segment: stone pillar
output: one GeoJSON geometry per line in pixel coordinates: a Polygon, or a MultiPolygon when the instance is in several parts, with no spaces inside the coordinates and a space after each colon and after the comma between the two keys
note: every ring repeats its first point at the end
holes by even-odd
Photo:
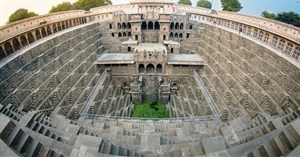
{"type": "Polygon", "coordinates": [[[268,43],[266,43],[270,46],[272,42],[274,35],[273,34],[269,34],[269,36],[268,43]]]}
{"type": "Polygon", "coordinates": [[[250,30],[250,36],[253,37],[254,31],[253,27],[250,27],[251,32],[250,30]]]}
{"type": "Polygon", "coordinates": [[[55,25],[57,32],[59,32],[58,23],[53,24],[55,25]]]}
{"type": "Polygon", "coordinates": [[[159,42],[163,42],[164,41],[164,37],[165,35],[165,40],[169,40],[170,28],[170,23],[168,22],[160,22],[160,26],[159,37],[159,42]]]}
{"type": "Polygon", "coordinates": [[[10,43],[13,50],[14,53],[15,51],[14,45],[11,39],[9,42],[10,43]]]}
{"type": "Polygon", "coordinates": [[[42,33],[40,27],[38,30],[40,34],[41,38],[43,38],[44,37],[42,33]]]}
{"type": "Polygon", "coordinates": [[[47,27],[44,27],[46,35],[47,37],[49,35],[47,31],[47,27]]]}
{"type": "Polygon", "coordinates": [[[37,39],[35,31],[32,32],[32,34],[35,42],[36,40],[37,42],[37,39]]]}
{"type": "Polygon", "coordinates": [[[170,92],[171,94],[170,89],[170,85],[167,81],[165,77],[163,80],[163,83],[160,85],[159,90],[159,96],[158,100],[160,103],[164,103],[165,104],[169,102],[170,92]]]}
{"type": "Polygon", "coordinates": [[[132,32],[132,39],[135,41],[141,41],[142,40],[141,29],[141,22],[134,22],[136,23],[131,23],[132,28],[131,26],[132,32]]]}
{"type": "Polygon", "coordinates": [[[27,42],[27,46],[28,45],[30,44],[28,38],[27,34],[26,36],[25,34],[25,38],[27,42]]]}
{"type": "Polygon", "coordinates": [[[20,46],[20,50],[23,46],[24,48],[24,46],[21,41],[20,38],[20,36],[18,36],[17,39],[19,43],[20,46]]]}
{"type": "Polygon", "coordinates": [[[2,48],[5,55],[6,57],[7,55],[4,45],[1,45],[1,49],[2,48]]]}
{"type": "Polygon", "coordinates": [[[52,35],[54,33],[53,29],[53,25],[49,25],[50,31],[52,35]]]}
{"type": "Polygon", "coordinates": [[[32,32],[31,32],[33,36],[35,42],[37,40],[35,31],[34,31],[32,32]]]}
{"type": "Polygon", "coordinates": [[[137,104],[142,102],[142,98],[141,87],[141,81],[139,81],[135,78],[134,82],[130,84],[130,88],[131,88],[130,92],[131,98],[132,103],[137,104]]]}
{"type": "Polygon", "coordinates": [[[267,37],[267,41],[266,43],[269,45],[270,41],[270,34],[269,34],[268,38],[265,33],[264,35],[266,38],[267,37]]]}

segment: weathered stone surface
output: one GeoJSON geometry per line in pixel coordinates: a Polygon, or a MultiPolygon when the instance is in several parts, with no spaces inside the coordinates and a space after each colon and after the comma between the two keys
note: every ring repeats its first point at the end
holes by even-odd
{"type": "Polygon", "coordinates": [[[157,150],[158,148],[159,150],[160,144],[160,135],[158,134],[152,133],[150,134],[145,134],[141,135],[141,147],[142,151],[153,151],[153,152],[157,150]]]}
{"type": "Polygon", "coordinates": [[[228,127],[222,127],[221,130],[222,134],[225,139],[227,144],[231,147],[235,145],[238,145],[240,141],[239,140],[234,130],[231,126],[226,126],[228,127]]]}
{"type": "Polygon", "coordinates": [[[259,18],[252,20],[246,15],[222,12],[215,13],[208,9],[196,8],[174,4],[161,0],[148,1],[142,0],[123,5],[94,8],[89,11],[71,11],[49,15],[57,18],[48,18],[48,15],[28,19],[25,27],[23,21],[10,24],[9,30],[2,30],[1,38],[5,38],[0,45],[0,134],[0,156],[162,156],[297,156],[299,152],[300,137],[299,110],[299,49],[297,29],[259,18]],[[144,100],[154,100],[167,104],[171,119],[155,120],[130,119],[134,105],[144,100]],[[42,39],[28,44],[29,34],[42,39]],[[99,83],[106,70],[108,76],[99,83]],[[20,32],[27,29],[30,25],[30,32],[20,32]],[[6,38],[9,32],[12,38],[6,38]],[[242,27],[242,32],[237,31],[242,27]]]}
{"type": "Polygon", "coordinates": [[[223,136],[218,136],[216,137],[206,138],[202,140],[202,142],[204,149],[205,153],[209,154],[210,153],[221,151],[226,149],[225,140],[223,136]]]}

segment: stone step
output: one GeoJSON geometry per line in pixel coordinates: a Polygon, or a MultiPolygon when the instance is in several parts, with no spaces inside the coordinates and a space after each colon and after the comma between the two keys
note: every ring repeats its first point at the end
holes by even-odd
{"type": "Polygon", "coordinates": [[[283,129],[283,131],[289,142],[292,146],[294,148],[298,145],[295,139],[294,138],[286,128],[284,131],[283,129]]]}
{"type": "Polygon", "coordinates": [[[62,155],[58,153],[51,150],[51,157],[61,157],[62,155]]]}
{"type": "Polygon", "coordinates": [[[39,153],[42,147],[42,144],[34,140],[31,144],[26,146],[27,148],[22,151],[21,151],[24,155],[25,156],[31,157],[33,156],[37,156],[39,153]]]}
{"type": "Polygon", "coordinates": [[[288,129],[287,127],[289,133],[298,145],[300,144],[300,121],[298,118],[297,120],[293,122],[289,127],[288,125],[288,129]]]}
{"type": "Polygon", "coordinates": [[[280,139],[278,138],[280,137],[276,137],[272,139],[269,143],[274,152],[276,156],[280,156],[287,153],[287,151],[284,146],[280,139]]]}
{"type": "Polygon", "coordinates": [[[135,151],[128,150],[128,156],[136,156],[136,155],[135,151]]]}
{"type": "Polygon", "coordinates": [[[19,140],[18,144],[15,148],[16,151],[19,152],[23,151],[33,140],[29,135],[23,134],[19,140]]]}
{"type": "Polygon", "coordinates": [[[37,122],[38,123],[35,123],[33,128],[31,129],[34,131],[38,131],[40,128],[41,127],[43,126],[41,124],[37,122]]]}
{"type": "Polygon", "coordinates": [[[258,149],[260,153],[262,156],[266,156],[267,157],[267,156],[271,157],[275,155],[274,153],[268,144],[263,144],[265,145],[260,146],[258,149]]]}
{"type": "Polygon", "coordinates": [[[40,125],[40,127],[37,131],[38,133],[43,134],[46,129],[45,128],[43,125],[40,125]]]}
{"type": "Polygon", "coordinates": [[[33,129],[37,122],[35,120],[31,119],[27,125],[26,127],[30,128],[32,130],[33,129]]]}
{"type": "Polygon", "coordinates": [[[123,148],[121,147],[119,150],[119,155],[122,156],[128,156],[129,151],[127,150],[129,149],[123,148]]]}
{"type": "Polygon", "coordinates": [[[103,147],[100,152],[106,154],[110,154],[110,150],[112,146],[111,142],[104,142],[103,147]]]}
{"type": "Polygon", "coordinates": [[[264,146],[269,156],[274,157],[272,156],[276,156],[276,152],[274,151],[269,143],[265,143],[264,146]]]}
{"type": "Polygon", "coordinates": [[[119,149],[120,147],[112,144],[110,149],[110,153],[108,154],[115,155],[119,155],[119,151],[121,151],[119,149]]]}
{"type": "Polygon", "coordinates": [[[48,156],[46,157],[51,156],[52,152],[50,148],[45,146],[42,146],[42,147],[38,155],[38,157],[45,157],[48,156]]]}
{"type": "Polygon", "coordinates": [[[7,143],[7,145],[11,146],[9,145],[16,145],[16,142],[17,144],[19,139],[24,133],[20,128],[16,127],[15,128],[14,127],[10,133],[9,131],[9,136],[8,134],[7,139],[3,140],[7,143]]]}
{"type": "Polygon", "coordinates": [[[192,156],[199,156],[204,154],[199,143],[198,142],[194,142],[190,144],[190,147],[192,156]]]}
{"type": "Polygon", "coordinates": [[[262,156],[258,150],[259,149],[255,149],[255,150],[251,152],[246,156],[251,157],[261,157],[262,156]]]}
{"type": "Polygon", "coordinates": [[[290,152],[293,148],[293,146],[290,142],[288,138],[285,134],[286,133],[282,132],[279,134],[279,137],[281,141],[285,147],[288,152],[290,152]]]}

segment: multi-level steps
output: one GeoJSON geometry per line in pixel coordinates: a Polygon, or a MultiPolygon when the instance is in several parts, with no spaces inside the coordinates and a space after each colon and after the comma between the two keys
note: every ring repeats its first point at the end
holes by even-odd
{"type": "Polygon", "coordinates": [[[8,118],[2,115],[0,115],[1,123],[0,139],[8,146],[19,156],[29,156],[27,157],[36,156],[42,156],[46,155],[53,156],[62,156],[49,148],[49,147],[45,146],[34,138],[34,137],[18,126],[8,118]]]}

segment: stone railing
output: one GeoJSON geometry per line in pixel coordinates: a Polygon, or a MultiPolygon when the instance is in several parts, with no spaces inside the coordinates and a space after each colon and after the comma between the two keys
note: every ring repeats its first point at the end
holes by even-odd
{"type": "MultiPolygon", "coordinates": [[[[115,5],[106,6],[94,8],[87,12],[82,10],[78,10],[62,12],[39,16],[26,19],[0,27],[1,36],[0,37],[0,59],[5,57],[31,43],[44,37],[64,29],[99,19],[112,19],[113,17],[112,13],[118,11],[122,11],[129,14],[140,13],[144,13],[148,11],[150,2],[146,4],[144,0],[140,3],[134,3],[115,5]]],[[[152,3],[150,9],[158,11],[157,14],[164,13],[172,14],[177,13],[189,13],[191,19],[197,19],[201,22],[202,21],[213,23],[221,24],[224,26],[238,30],[242,27],[247,27],[247,30],[251,29],[249,35],[261,38],[260,36],[268,36],[268,39],[263,40],[262,42],[268,42],[269,45],[274,45],[273,47],[295,59],[298,62],[300,62],[300,29],[296,27],[272,20],[237,13],[225,12],[222,11],[214,13],[209,9],[171,3],[152,3]],[[199,19],[205,17],[204,21],[199,19]],[[225,22],[229,23],[228,26],[225,22]]],[[[244,28],[241,29],[246,32],[244,28]]]]}
{"type": "MultiPolygon", "coordinates": [[[[226,29],[231,30],[245,36],[255,39],[255,41],[272,48],[277,50],[273,52],[281,56],[285,56],[286,60],[292,63],[298,67],[300,66],[296,65],[300,63],[300,43],[299,36],[292,36],[284,32],[276,30],[276,28],[262,27],[258,24],[254,22],[247,22],[247,20],[241,20],[230,18],[217,14],[207,14],[191,13],[190,19],[202,23],[208,24],[212,26],[218,27],[222,29],[226,29]]],[[[300,29],[292,26],[291,31],[297,34],[300,29]]],[[[281,23],[273,20],[269,20],[275,23],[281,23]]],[[[261,18],[256,17],[260,20],[261,18]]]]}
{"type": "Polygon", "coordinates": [[[88,112],[90,108],[93,103],[94,99],[96,98],[97,94],[105,81],[105,80],[107,76],[107,70],[105,70],[101,75],[95,86],[89,95],[82,108],[80,112],[80,114],[84,114],[88,113],[88,112]]]}
{"type": "Polygon", "coordinates": [[[43,25],[52,23],[65,20],[66,19],[70,19],[80,17],[85,15],[85,11],[81,10],[73,10],[71,11],[61,12],[49,14],[38,16],[33,17],[14,22],[0,27],[1,36],[0,37],[0,41],[2,42],[7,39],[19,34],[25,31],[25,32],[29,30],[37,27],[41,27],[43,25]]]}
{"type": "Polygon", "coordinates": [[[199,88],[203,94],[208,103],[209,106],[213,114],[213,115],[218,116],[220,116],[220,112],[215,101],[213,99],[211,95],[205,85],[198,73],[195,71],[194,70],[193,75],[197,84],[199,88]]]}
{"type": "Polygon", "coordinates": [[[199,116],[194,117],[168,118],[144,118],[130,117],[112,116],[105,115],[89,114],[80,114],[80,117],[86,119],[88,119],[96,121],[109,121],[118,120],[122,120],[130,122],[140,123],[149,121],[166,122],[170,123],[175,122],[183,121],[188,122],[200,122],[211,121],[215,121],[219,120],[220,116],[219,115],[215,115],[199,116]]]}
{"type": "Polygon", "coordinates": [[[300,43],[300,28],[295,26],[284,23],[278,21],[265,18],[248,15],[237,13],[221,11],[219,13],[218,11],[218,16],[225,17],[232,20],[236,21],[245,22],[249,24],[252,24],[262,29],[264,29],[275,32],[279,34],[285,35],[290,38],[294,38],[296,41],[300,43]]]}

